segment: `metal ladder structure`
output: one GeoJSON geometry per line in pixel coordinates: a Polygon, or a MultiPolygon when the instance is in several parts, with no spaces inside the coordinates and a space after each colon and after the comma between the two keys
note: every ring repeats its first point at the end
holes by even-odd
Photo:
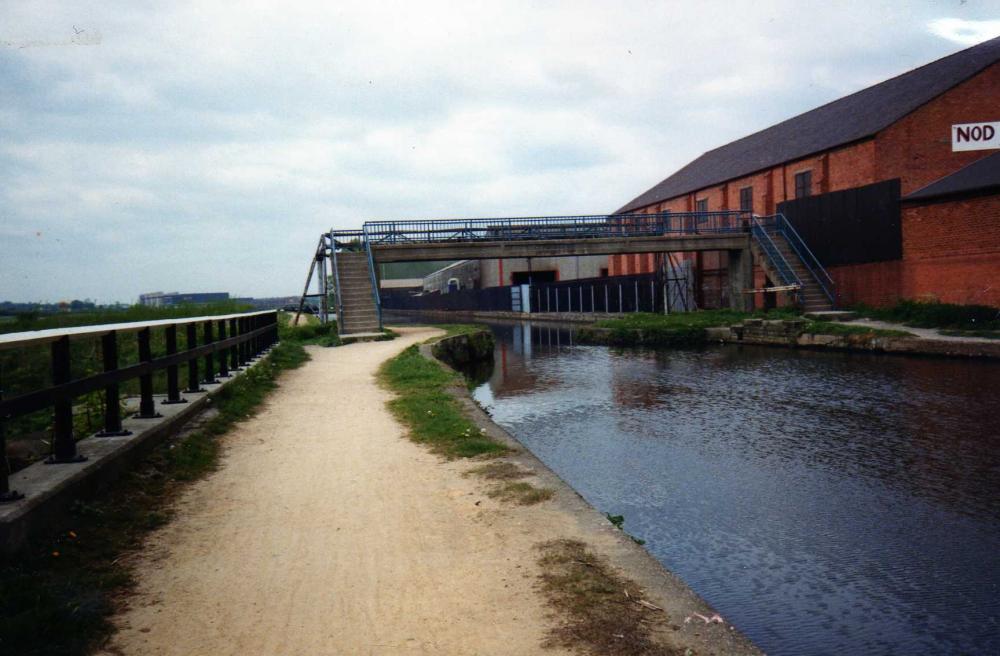
{"type": "Polygon", "coordinates": [[[343,336],[380,334],[383,329],[382,315],[377,276],[369,242],[361,231],[331,231],[327,236],[330,247],[339,334],[343,336]]]}
{"type": "Polygon", "coordinates": [[[834,281],[783,214],[776,214],[771,216],[753,217],[751,231],[757,256],[769,278],[773,281],[789,287],[797,287],[797,301],[806,312],[829,311],[836,308],[836,290],[834,281]]]}

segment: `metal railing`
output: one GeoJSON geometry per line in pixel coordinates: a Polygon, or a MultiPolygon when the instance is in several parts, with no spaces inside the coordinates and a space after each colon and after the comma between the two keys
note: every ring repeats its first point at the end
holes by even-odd
{"type": "Polygon", "coordinates": [[[400,221],[368,221],[362,227],[364,243],[373,245],[384,244],[449,242],[534,240],[629,237],[734,233],[748,231],[752,213],[739,211],[702,212],[566,216],[544,217],[488,218],[400,221]]]}
{"type": "Polygon", "coordinates": [[[371,247],[371,242],[365,239],[365,249],[370,279],[372,294],[377,314],[379,331],[383,329],[382,309],[377,279],[371,247]]]}
{"type": "Polygon", "coordinates": [[[334,276],[336,303],[337,301],[337,321],[338,333],[344,333],[344,320],[343,299],[337,255],[338,244],[333,236],[332,230],[330,236],[330,248],[332,265],[334,276]]]}
{"type": "Polygon", "coordinates": [[[50,364],[52,375],[52,386],[7,398],[0,398],[0,501],[13,501],[22,497],[9,489],[3,424],[11,419],[53,407],[53,430],[52,453],[46,462],[52,464],[81,462],[86,459],[78,453],[73,432],[73,399],[95,391],[104,391],[104,427],[95,437],[129,435],[122,427],[119,383],[139,378],[140,393],[138,419],[158,418],[153,389],[153,373],[166,368],[166,404],[184,403],[179,382],[179,365],[187,363],[188,386],[183,392],[202,392],[201,383],[217,383],[215,376],[228,377],[231,371],[237,371],[278,340],[277,311],[259,312],[98,325],[5,334],[0,335],[0,349],[15,349],[48,344],[51,350],[50,364]],[[103,372],[82,378],[73,378],[70,341],[85,338],[100,338],[103,372]],[[136,332],[139,362],[120,367],[118,336],[136,332]],[[153,358],[151,342],[151,329],[164,329],[165,356],[153,358]],[[186,335],[186,349],[178,351],[177,334],[182,326],[186,335]],[[204,360],[205,378],[199,378],[199,358],[204,360]],[[198,344],[198,327],[202,329],[202,344],[198,344]]]}
{"type": "Polygon", "coordinates": [[[755,217],[752,221],[752,227],[751,234],[781,279],[782,285],[797,285],[802,286],[802,282],[772,239],[759,219],[755,217]]]}
{"type": "Polygon", "coordinates": [[[770,229],[782,235],[818,284],[831,303],[836,304],[836,296],[835,283],[829,274],[806,244],[794,227],[783,214],[778,214],[760,218],[761,225],[766,229],[770,229]]]}

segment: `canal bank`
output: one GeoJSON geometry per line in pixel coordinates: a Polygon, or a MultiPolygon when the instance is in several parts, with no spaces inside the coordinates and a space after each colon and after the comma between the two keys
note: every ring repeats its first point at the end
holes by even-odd
{"type": "Polygon", "coordinates": [[[999,571],[993,554],[1000,550],[1000,442],[1000,425],[995,414],[1000,365],[989,360],[899,357],[874,353],[726,345],[665,350],[617,349],[578,344],[574,326],[508,324],[491,326],[498,339],[495,371],[473,394],[491,416],[599,510],[626,517],[626,530],[647,541],[646,548],[769,654],[997,653],[999,571]]]}
{"type": "MultiPolygon", "coordinates": [[[[762,653],[728,621],[641,546],[641,542],[610,521],[608,514],[593,506],[509,432],[493,420],[476,401],[460,377],[447,390],[460,403],[463,413],[472,420],[479,431],[507,448],[509,452],[491,460],[489,466],[516,470],[533,485],[553,493],[544,503],[526,508],[506,507],[503,512],[523,515],[519,521],[545,528],[541,533],[548,536],[544,544],[575,542],[583,544],[616,573],[621,590],[614,590],[612,607],[594,608],[591,614],[609,615],[617,604],[648,611],[640,621],[649,634],[651,645],[638,651],[631,651],[623,645],[616,648],[616,642],[626,640],[620,631],[609,626],[613,638],[603,644],[595,644],[592,639],[565,644],[588,652],[617,654],[651,653],[700,654],[757,654],[762,653]]],[[[420,352],[426,359],[459,365],[463,369],[473,363],[472,354],[494,356],[483,352],[483,335],[474,333],[447,338],[435,343],[421,345],[420,352]]],[[[578,606],[586,595],[574,584],[568,592],[573,597],[568,606],[578,606]]],[[[563,631],[574,622],[593,623],[594,618],[563,616],[563,631]]],[[[576,560],[577,567],[593,568],[597,563],[576,560]]],[[[586,630],[579,626],[572,633],[587,634],[586,630]]]]}
{"type": "Polygon", "coordinates": [[[723,343],[794,348],[867,352],[946,357],[1000,359],[1000,339],[947,336],[931,330],[914,328],[900,324],[863,320],[839,321],[814,321],[801,318],[741,318],[715,325],[707,325],[698,319],[698,313],[686,313],[693,319],[686,325],[684,313],[670,315],[633,315],[577,313],[542,313],[458,311],[408,311],[392,310],[390,315],[416,321],[422,318],[433,321],[524,322],[555,325],[564,324],[583,326],[574,335],[579,343],[612,346],[670,347],[723,343]],[[678,318],[674,325],[657,325],[656,316],[678,318]],[[633,320],[636,316],[644,318],[638,326],[633,320]]]}
{"type": "Polygon", "coordinates": [[[431,329],[403,329],[396,341],[355,344],[329,349],[310,347],[311,363],[287,375],[259,413],[225,437],[219,469],[188,488],[179,500],[174,520],[154,533],[134,562],[138,592],[115,619],[118,632],[105,651],[109,654],[282,653],[579,654],[559,640],[567,628],[559,602],[541,594],[556,568],[590,569],[606,561],[618,579],[645,584],[604,590],[625,606],[639,609],[656,648],[640,652],[627,648],[634,636],[617,629],[605,632],[609,653],[753,654],[760,653],[725,622],[713,621],[710,608],[695,595],[666,598],[663,567],[650,559],[598,512],[574,514],[565,509],[584,502],[545,470],[531,471],[532,478],[554,491],[553,499],[527,507],[489,496],[490,485],[471,471],[492,461],[444,460],[405,438],[407,432],[385,409],[393,396],[377,384],[374,373],[384,361],[438,333],[431,329]],[[585,543],[595,559],[552,561],[551,544],[585,543]]]}

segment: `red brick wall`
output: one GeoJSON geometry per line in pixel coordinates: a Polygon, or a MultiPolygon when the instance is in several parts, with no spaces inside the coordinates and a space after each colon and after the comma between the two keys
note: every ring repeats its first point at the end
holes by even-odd
{"type": "MultiPolygon", "coordinates": [[[[740,187],[753,186],[755,214],[775,213],[777,204],[794,196],[794,174],[802,170],[812,170],[813,194],[846,189],[900,177],[904,196],[986,155],[991,151],[951,152],[951,124],[996,121],[1000,115],[1000,62],[960,84],[869,139],[763,171],[649,206],[650,211],[693,211],[695,199],[708,198],[708,210],[738,209],[740,187]]],[[[975,208],[959,203],[937,204],[905,209],[903,220],[904,260],[832,268],[844,304],[859,302],[875,305],[891,304],[900,298],[936,297],[945,302],[1000,304],[999,292],[987,290],[979,283],[983,276],[992,276],[1000,288],[1000,271],[989,259],[1000,259],[1000,251],[994,238],[1000,227],[994,204],[972,202],[975,208]],[[983,235],[983,225],[988,226],[989,235],[983,235]]],[[[614,266],[621,256],[611,256],[611,274],[647,272],[652,268],[614,266]]],[[[705,256],[705,269],[726,267],[725,257],[705,256]]]]}
{"type": "Polygon", "coordinates": [[[902,214],[904,272],[902,293],[906,298],[931,299],[949,303],[994,305],[1000,307],[1000,194],[969,199],[904,207],[902,214]]]}
{"type": "Polygon", "coordinates": [[[943,177],[980,158],[989,155],[990,151],[951,152],[951,124],[993,121],[1000,119],[1000,62],[948,91],[879,133],[875,138],[876,180],[901,178],[903,196],[943,177]]]}
{"type": "Polygon", "coordinates": [[[835,282],[839,303],[843,306],[861,303],[874,306],[891,305],[901,298],[903,271],[903,262],[899,260],[835,267],[830,267],[828,271],[835,282]]]}

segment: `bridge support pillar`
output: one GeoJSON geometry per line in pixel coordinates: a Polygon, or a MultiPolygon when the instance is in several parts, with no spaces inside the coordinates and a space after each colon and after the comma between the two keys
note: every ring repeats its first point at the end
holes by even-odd
{"type": "Polygon", "coordinates": [[[749,248],[734,250],[728,250],[728,271],[730,306],[733,310],[749,312],[753,310],[753,294],[744,294],[744,290],[751,289],[753,280],[753,265],[752,254],[749,248]]]}

